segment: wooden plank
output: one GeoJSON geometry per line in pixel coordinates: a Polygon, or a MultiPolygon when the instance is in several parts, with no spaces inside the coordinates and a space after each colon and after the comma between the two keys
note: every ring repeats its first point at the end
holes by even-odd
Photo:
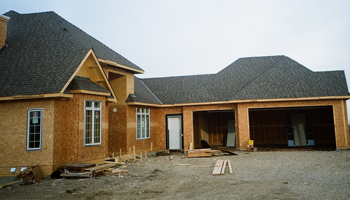
{"type": "Polygon", "coordinates": [[[239,155],[235,153],[225,149],[221,149],[220,151],[231,154],[232,155],[239,155]]]}
{"type": "Polygon", "coordinates": [[[111,167],[116,166],[116,163],[111,163],[109,164],[104,164],[94,167],[87,168],[83,169],[86,171],[90,171],[95,173],[106,170],[107,169],[111,167]]]}
{"type": "Polygon", "coordinates": [[[191,164],[175,164],[178,166],[191,166],[191,164]]]}
{"type": "Polygon", "coordinates": [[[128,170],[124,170],[116,169],[108,172],[104,172],[103,175],[110,175],[115,174],[126,173],[130,172],[128,170]]]}
{"type": "Polygon", "coordinates": [[[188,166],[191,168],[200,168],[211,167],[215,167],[212,165],[194,165],[192,166],[188,166]]]}
{"type": "Polygon", "coordinates": [[[212,156],[212,153],[208,153],[203,151],[188,151],[187,155],[189,158],[196,157],[208,157],[212,156]]]}
{"type": "Polygon", "coordinates": [[[232,176],[233,172],[230,160],[228,160],[228,164],[230,173],[232,176]]]}
{"type": "Polygon", "coordinates": [[[74,178],[72,177],[83,178],[90,178],[91,176],[91,174],[83,173],[61,173],[60,176],[63,177],[69,177],[74,178]]]}
{"type": "Polygon", "coordinates": [[[88,167],[92,167],[96,165],[92,163],[68,163],[70,164],[61,165],[60,168],[65,169],[69,169],[73,170],[71,169],[78,170],[83,170],[81,169],[88,167]]]}
{"type": "Polygon", "coordinates": [[[225,172],[227,162],[227,160],[224,160],[224,163],[222,167],[221,174],[222,176],[225,172]]]}
{"type": "Polygon", "coordinates": [[[1,188],[5,186],[11,185],[22,182],[23,181],[13,181],[15,182],[11,182],[4,184],[0,185],[0,189],[1,188]]]}
{"type": "Polygon", "coordinates": [[[213,170],[212,175],[220,175],[222,167],[224,161],[222,160],[217,160],[215,166],[213,170]]]}

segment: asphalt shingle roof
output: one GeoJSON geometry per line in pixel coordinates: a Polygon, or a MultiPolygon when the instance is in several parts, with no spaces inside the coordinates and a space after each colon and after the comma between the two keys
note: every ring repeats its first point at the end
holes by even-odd
{"type": "Polygon", "coordinates": [[[0,86],[0,97],[19,95],[27,95],[56,93],[60,92],[79,65],[80,63],[92,47],[97,57],[119,63],[138,70],[143,70],[84,32],[53,12],[49,12],[28,14],[20,14],[11,10],[3,15],[10,17],[7,28],[7,47],[3,47],[0,51],[0,86]]]}
{"type": "Polygon", "coordinates": [[[163,104],[159,100],[149,89],[143,82],[143,81],[136,77],[134,77],[134,94],[129,94],[128,98],[127,98],[126,102],[140,102],[154,104],[163,104]]]}
{"type": "Polygon", "coordinates": [[[349,94],[346,82],[344,71],[314,72],[286,56],[268,56],[264,57],[258,57],[240,58],[216,74],[206,75],[185,76],[141,79],[153,93],[157,96],[159,100],[165,104],[211,102],[235,100],[266,99],[312,97],[337,96],[348,96],[349,94]]]}
{"type": "Polygon", "coordinates": [[[93,82],[88,78],[85,77],[75,76],[71,82],[68,87],[68,90],[79,90],[79,89],[98,92],[103,92],[110,93],[110,91],[103,87],[93,82]]]}

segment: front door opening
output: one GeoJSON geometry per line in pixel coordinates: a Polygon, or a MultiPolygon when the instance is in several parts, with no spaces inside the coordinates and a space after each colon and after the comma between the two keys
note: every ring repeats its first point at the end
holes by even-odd
{"type": "Polygon", "coordinates": [[[179,150],[183,148],[183,143],[182,124],[182,119],[181,115],[174,115],[170,116],[167,116],[167,149],[172,150],[179,150]]]}

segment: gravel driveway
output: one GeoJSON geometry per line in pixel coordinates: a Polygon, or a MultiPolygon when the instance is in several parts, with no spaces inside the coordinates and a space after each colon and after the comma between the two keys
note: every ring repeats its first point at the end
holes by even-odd
{"type": "Polygon", "coordinates": [[[131,173],[119,177],[115,175],[103,176],[90,179],[66,179],[56,180],[47,178],[33,185],[23,186],[11,186],[0,189],[0,199],[350,199],[350,150],[341,151],[273,151],[248,153],[236,151],[240,155],[232,156],[216,156],[204,158],[188,158],[182,154],[174,155],[170,161],[170,156],[153,156],[145,160],[127,164],[127,168],[131,173]],[[211,176],[213,166],[218,159],[227,159],[231,161],[234,173],[230,176],[228,168],[224,175],[211,176]]]}

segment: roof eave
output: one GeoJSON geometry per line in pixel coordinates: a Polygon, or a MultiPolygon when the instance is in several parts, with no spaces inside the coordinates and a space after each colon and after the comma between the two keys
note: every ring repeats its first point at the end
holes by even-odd
{"type": "Polygon", "coordinates": [[[277,102],[298,101],[302,101],[323,100],[346,100],[350,99],[350,95],[348,96],[335,96],[315,97],[309,97],[293,98],[289,98],[269,99],[258,99],[238,100],[221,101],[213,102],[201,102],[187,103],[167,104],[160,105],[158,104],[154,104],[139,102],[130,102],[126,104],[128,105],[146,106],[161,107],[173,107],[186,106],[213,105],[218,104],[247,103],[254,103],[273,102],[277,102]]]}
{"type": "Polygon", "coordinates": [[[18,100],[25,100],[34,99],[51,98],[73,98],[73,94],[54,93],[53,93],[49,94],[45,94],[29,95],[17,95],[5,97],[0,97],[0,101],[18,100]]]}
{"type": "Polygon", "coordinates": [[[146,73],[142,70],[135,69],[124,65],[119,64],[115,62],[99,58],[98,57],[98,61],[102,63],[103,63],[117,67],[118,67],[134,72],[136,74],[143,74],[146,73]]]}

